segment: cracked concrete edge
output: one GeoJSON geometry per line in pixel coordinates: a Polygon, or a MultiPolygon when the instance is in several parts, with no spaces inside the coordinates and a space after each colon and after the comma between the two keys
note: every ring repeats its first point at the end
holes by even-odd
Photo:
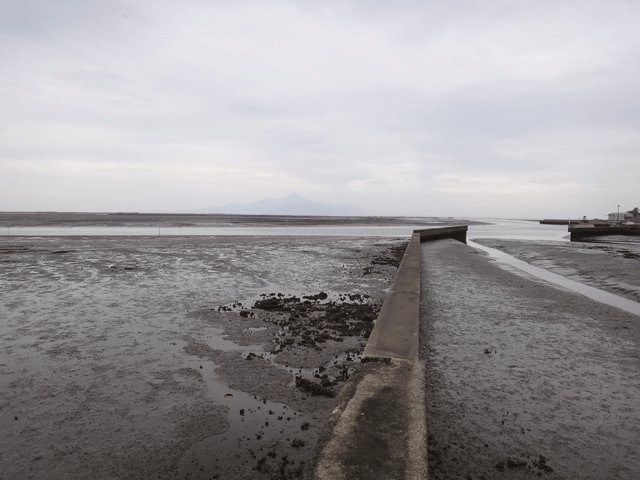
{"type": "Polygon", "coordinates": [[[337,403],[324,428],[319,441],[305,470],[304,479],[328,480],[365,479],[418,480],[427,478],[426,421],[426,413],[424,393],[424,368],[420,360],[394,359],[381,359],[361,364],[340,393],[337,403]]]}

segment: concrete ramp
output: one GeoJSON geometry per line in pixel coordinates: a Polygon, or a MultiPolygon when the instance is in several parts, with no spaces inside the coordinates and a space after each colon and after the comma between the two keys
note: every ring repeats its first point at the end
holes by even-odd
{"type": "Polygon", "coordinates": [[[416,232],[412,236],[404,255],[393,283],[389,291],[364,351],[363,359],[388,358],[418,359],[418,337],[420,294],[420,234],[416,232]]]}

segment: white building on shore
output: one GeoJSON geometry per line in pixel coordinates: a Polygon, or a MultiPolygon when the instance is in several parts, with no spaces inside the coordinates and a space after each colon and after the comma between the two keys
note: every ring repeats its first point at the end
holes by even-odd
{"type": "Polygon", "coordinates": [[[619,212],[609,213],[608,216],[608,220],[616,222],[623,222],[628,221],[632,219],[636,219],[640,218],[640,211],[638,207],[632,209],[634,210],[617,213],[619,212]]]}

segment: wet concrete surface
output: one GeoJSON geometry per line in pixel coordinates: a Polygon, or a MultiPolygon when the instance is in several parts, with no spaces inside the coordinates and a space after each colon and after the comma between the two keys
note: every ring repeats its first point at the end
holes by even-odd
{"type": "Polygon", "coordinates": [[[301,237],[9,238],[0,239],[0,478],[4,480],[28,478],[165,479],[183,478],[268,479],[299,477],[338,393],[359,359],[376,313],[395,274],[398,252],[404,249],[406,239],[317,238],[301,237]],[[306,387],[311,384],[324,388],[321,394],[306,387]]]}
{"type": "MultiPolygon", "coordinates": [[[[451,240],[440,240],[422,245],[422,287],[420,356],[425,362],[429,474],[431,479],[514,479],[537,478],[560,479],[636,479],[640,471],[640,357],[640,317],[520,273],[501,268],[483,253],[451,240]]],[[[604,285],[616,277],[637,288],[633,268],[617,267],[614,259],[587,252],[575,253],[597,259],[603,277],[589,273],[595,284],[604,285]]],[[[574,247],[541,245],[537,251],[542,257],[551,258],[558,268],[569,268],[572,262],[583,263],[560,249],[574,247]]],[[[533,244],[513,241],[508,243],[511,253],[526,252],[533,244]]],[[[501,240],[489,246],[508,245],[501,240]]]]}

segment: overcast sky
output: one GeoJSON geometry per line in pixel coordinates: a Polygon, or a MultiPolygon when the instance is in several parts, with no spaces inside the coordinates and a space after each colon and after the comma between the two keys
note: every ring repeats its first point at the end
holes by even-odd
{"type": "Polygon", "coordinates": [[[313,201],[359,205],[383,214],[512,217],[519,218],[597,216],[640,206],[640,3],[631,0],[387,1],[364,0],[282,1],[182,1],[0,0],[0,210],[119,211],[176,211],[299,193],[313,201]]]}

